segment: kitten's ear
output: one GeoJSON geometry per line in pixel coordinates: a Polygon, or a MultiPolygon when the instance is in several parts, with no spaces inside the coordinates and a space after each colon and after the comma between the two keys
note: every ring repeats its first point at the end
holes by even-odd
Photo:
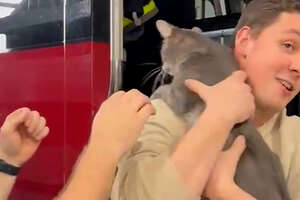
{"type": "Polygon", "coordinates": [[[202,33],[202,30],[198,27],[193,27],[191,30],[198,33],[202,33]]]}
{"type": "Polygon", "coordinates": [[[167,37],[171,36],[173,26],[168,23],[165,21],[161,20],[157,20],[156,23],[157,29],[158,29],[160,33],[163,38],[169,38],[167,37]]]}

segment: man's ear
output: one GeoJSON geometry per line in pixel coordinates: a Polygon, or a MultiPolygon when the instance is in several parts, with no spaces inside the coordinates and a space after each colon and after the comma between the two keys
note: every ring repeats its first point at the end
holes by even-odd
{"type": "Polygon", "coordinates": [[[239,58],[247,58],[250,49],[252,44],[251,41],[252,41],[251,38],[252,38],[251,33],[252,29],[248,26],[245,26],[238,30],[235,37],[235,48],[234,46],[235,55],[239,58]]]}
{"type": "Polygon", "coordinates": [[[163,38],[167,38],[171,36],[173,27],[172,25],[163,20],[157,20],[156,23],[157,28],[163,38]]]}

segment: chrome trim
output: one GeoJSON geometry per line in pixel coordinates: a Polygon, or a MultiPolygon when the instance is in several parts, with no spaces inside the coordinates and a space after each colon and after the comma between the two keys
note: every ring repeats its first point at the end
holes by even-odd
{"type": "Polygon", "coordinates": [[[226,15],[227,13],[225,0],[220,0],[220,4],[222,15],[226,15]]]}
{"type": "Polygon", "coordinates": [[[213,0],[214,4],[215,14],[217,16],[221,16],[222,14],[222,10],[220,2],[220,0],[213,0]]]}
{"type": "Polygon", "coordinates": [[[122,86],[123,56],[123,1],[117,0],[110,0],[110,71],[110,79],[109,96],[120,89],[122,86]]]}
{"type": "Polygon", "coordinates": [[[214,7],[216,16],[220,16],[228,14],[227,13],[225,0],[213,0],[214,4],[214,7]]]}
{"type": "Polygon", "coordinates": [[[220,37],[229,36],[233,35],[233,34],[235,30],[235,28],[231,28],[229,29],[225,29],[213,31],[203,32],[202,34],[209,37],[220,37]]]}

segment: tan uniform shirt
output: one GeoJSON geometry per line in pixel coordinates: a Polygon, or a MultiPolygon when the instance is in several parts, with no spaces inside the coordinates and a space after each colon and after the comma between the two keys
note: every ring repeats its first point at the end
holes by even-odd
{"type": "MultiPolygon", "coordinates": [[[[169,154],[171,153],[174,146],[182,136],[186,133],[187,129],[186,125],[182,119],[178,118],[162,100],[154,100],[152,103],[156,110],[156,115],[150,117],[145,126],[136,144],[128,154],[123,158],[119,164],[119,170],[113,187],[112,196],[112,200],[195,200],[200,198],[193,196],[189,190],[184,184],[175,168],[169,158],[169,154]]],[[[285,111],[273,117],[273,118],[259,129],[263,137],[272,150],[279,156],[282,162],[285,176],[287,180],[289,190],[293,200],[300,200],[300,118],[296,117],[287,117],[285,111]]]]}

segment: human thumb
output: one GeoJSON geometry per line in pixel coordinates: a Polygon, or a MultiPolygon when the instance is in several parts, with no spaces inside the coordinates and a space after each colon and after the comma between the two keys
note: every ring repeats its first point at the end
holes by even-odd
{"type": "Polygon", "coordinates": [[[229,160],[230,158],[230,163],[231,167],[235,170],[242,155],[246,147],[246,143],[245,138],[244,136],[240,135],[234,141],[231,147],[226,151],[228,155],[229,160]]]}

